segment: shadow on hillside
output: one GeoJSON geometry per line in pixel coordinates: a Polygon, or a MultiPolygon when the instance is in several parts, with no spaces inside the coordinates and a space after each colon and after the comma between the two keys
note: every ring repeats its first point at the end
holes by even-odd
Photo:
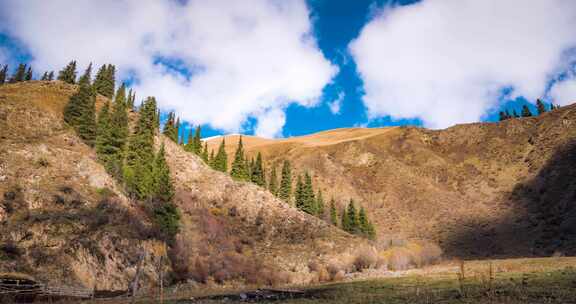
{"type": "Polygon", "coordinates": [[[458,223],[454,233],[445,240],[444,249],[448,255],[466,258],[547,256],[554,255],[576,255],[576,139],[556,151],[534,178],[518,184],[504,198],[512,208],[512,214],[506,215],[497,222],[466,221],[458,223]]]}

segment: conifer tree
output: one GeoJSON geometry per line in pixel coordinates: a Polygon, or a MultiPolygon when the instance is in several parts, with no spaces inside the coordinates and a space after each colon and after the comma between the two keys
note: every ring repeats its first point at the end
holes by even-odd
{"type": "Polygon", "coordinates": [[[528,106],[526,105],[525,104],[522,108],[522,117],[529,117],[533,116],[533,115],[528,106]]]}
{"type": "Polygon", "coordinates": [[[519,118],[520,116],[516,111],[514,108],[512,112],[513,112],[513,117],[515,118],[519,118]]]}
{"type": "Polygon", "coordinates": [[[538,115],[540,115],[546,112],[547,112],[546,106],[542,101],[541,99],[537,99],[537,111],[538,115]]]}
{"type": "MultiPolygon", "coordinates": [[[[71,96],[69,101],[64,110],[64,120],[70,125],[74,127],[80,138],[81,138],[89,145],[94,145],[97,129],[95,118],[95,93],[89,84],[81,83],[78,92],[71,96]]],[[[88,69],[86,73],[89,73],[88,69]]]]}
{"type": "Polygon", "coordinates": [[[278,179],[276,171],[276,166],[272,166],[271,171],[269,177],[268,189],[273,195],[278,196],[278,179]]]}
{"type": "Polygon", "coordinates": [[[330,220],[333,225],[338,226],[338,215],[334,198],[332,198],[330,202],[330,220]]]}
{"type": "Polygon", "coordinates": [[[49,75],[47,71],[45,72],[44,73],[41,78],[41,81],[47,81],[48,79],[48,77],[49,75]]]}
{"type": "Polygon", "coordinates": [[[188,152],[193,152],[194,150],[194,142],[193,137],[194,129],[192,128],[191,127],[186,138],[186,143],[184,146],[184,150],[188,152]]]}
{"type": "Polygon", "coordinates": [[[279,198],[285,201],[286,202],[290,202],[291,197],[292,193],[292,183],[291,166],[289,161],[288,160],[284,160],[282,168],[280,186],[278,193],[279,198]]]}
{"type": "Polygon", "coordinates": [[[26,64],[19,64],[18,68],[17,69],[12,77],[9,82],[12,83],[20,82],[24,81],[24,80],[26,76],[26,64]]]}
{"type": "Polygon", "coordinates": [[[359,226],[356,208],[353,200],[351,199],[347,209],[346,215],[348,219],[348,232],[353,233],[357,233],[359,230],[359,226]]]}
{"type": "Polygon", "coordinates": [[[111,99],[114,95],[115,85],[115,67],[110,64],[105,64],[101,66],[96,75],[94,82],[94,87],[97,93],[102,95],[111,99]]]}
{"type": "Polygon", "coordinates": [[[202,154],[202,150],[201,131],[201,127],[202,126],[198,125],[195,130],[195,134],[193,140],[193,152],[198,155],[200,156],[202,154]]]}
{"type": "Polygon", "coordinates": [[[366,235],[369,229],[369,224],[368,220],[364,207],[361,207],[358,216],[358,224],[359,232],[360,232],[365,235],[366,235]]]}
{"type": "Polygon", "coordinates": [[[227,154],[225,150],[225,139],[223,138],[216,155],[213,159],[212,165],[215,170],[223,172],[227,172],[227,154]]]}
{"type": "Polygon", "coordinates": [[[499,121],[503,121],[507,119],[508,119],[508,118],[505,112],[504,111],[500,111],[499,114],[499,121]]]}
{"type": "Polygon", "coordinates": [[[325,205],[322,193],[323,192],[319,189],[316,196],[315,211],[315,212],[318,216],[318,217],[322,218],[324,217],[325,209],[325,205]]]}
{"type": "Polygon", "coordinates": [[[244,152],[242,140],[242,135],[239,138],[238,146],[236,150],[235,155],[230,174],[232,177],[238,180],[247,181],[250,179],[249,174],[244,155],[244,152]]]}
{"type": "Polygon", "coordinates": [[[158,200],[165,202],[170,202],[174,196],[175,190],[170,178],[170,171],[165,158],[165,147],[163,143],[160,149],[155,158],[153,173],[154,181],[154,197],[158,200]]]}
{"type": "Polygon", "coordinates": [[[76,61],[71,61],[64,69],[60,71],[58,76],[58,80],[63,81],[70,84],[75,84],[76,79],[77,75],[76,68],[76,61]]]}
{"type": "Polygon", "coordinates": [[[174,142],[178,143],[178,131],[176,127],[175,114],[174,112],[170,112],[163,129],[163,134],[174,142]]]}
{"type": "Polygon", "coordinates": [[[251,181],[257,185],[258,185],[265,188],[266,184],[263,165],[262,156],[260,152],[258,152],[257,157],[252,170],[251,175],[251,181]]]}
{"type": "Polygon", "coordinates": [[[111,171],[107,167],[108,160],[106,156],[113,153],[112,148],[109,143],[113,140],[108,137],[111,135],[110,128],[110,106],[108,101],[101,108],[97,118],[97,131],[96,142],[95,146],[97,154],[100,160],[104,165],[108,171],[111,171]]]}
{"type": "Polygon", "coordinates": [[[144,102],[139,112],[139,118],[133,134],[130,136],[126,156],[125,165],[123,171],[123,177],[129,193],[139,199],[147,199],[153,197],[155,190],[154,170],[155,158],[153,146],[154,142],[154,135],[157,129],[156,120],[156,100],[152,97],[148,97],[144,102]]]}
{"type": "Polygon", "coordinates": [[[350,217],[349,219],[348,213],[348,209],[346,208],[344,208],[341,213],[341,228],[345,231],[350,232],[351,230],[350,217]]]}
{"type": "Polygon", "coordinates": [[[25,80],[24,78],[25,81],[29,81],[33,80],[33,74],[31,66],[27,69],[25,76],[25,80]]]}
{"type": "Polygon", "coordinates": [[[206,143],[205,141],[204,146],[201,157],[205,163],[209,163],[208,148],[207,141],[206,143]]]}
{"type": "Polygon", "coordinates": [[[128,93],[127,104],[127,106],[126,104],[128,110],[131,111],[134,109],[135,103],[135,93],[131,88],[128,93]]]}
{"type": "Polygon", "coordinates": [[[89,64],[89,65],[82,76],[79,78],[78,83],[80,85],[91,85],[91,79],[92,63],[89,64]]]}
{"type": "Polygon", "coordinates": [[[175,128],[176,138],[175,142],[179,144],[180,144],[181,141],[180,136],[180,118],[178,117],[176,121],[175,128]]]}
{"type": "Polygon", "coordinates": [[[304,176],[302,195],[303,195],[302,200],[302,207],[301,209],[305,212],[313,215],[317,214],[316,201],[311,178],[310,174],[307,171],[304,176]]]}
{"type": "Polygon", "coordinates": [[[215,168],[215,164],[214,163],[215,159],[214,150],[211,150],[209,157],[208,164],[213,168],[215,168]]]}
{"type": "Polygon", "coordinates": [[[0,70],[0,85],[3,85],[6,81],[8,70],[8,66],[6,63],[0,70]]]}
{"type": "Polygon", "coordinates": [[[294,193],[294,203],[297,208],[303,211],[305,202],[304,193],[304,185],[302,181],[302,178],[299,174],[297,178],[296,187],[294,193]]]}
{"type": "Polygon", "coordinates": [[[50,74],[49,72],[47,80],[49,81],[53,81],[54,79],[54,71],[50,71],[50,74]]]}

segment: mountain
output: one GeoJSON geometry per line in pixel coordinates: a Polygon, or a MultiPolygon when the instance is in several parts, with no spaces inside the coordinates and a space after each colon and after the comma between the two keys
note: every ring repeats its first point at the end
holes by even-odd
{"type": "MultiPolygon", "coordinates": [[[[342,206],[351,198],[362,203],[375,223],[380,241],[385,242],[399,238],[427,239],[437,241],[449,256],[462,257],[515,256],[549,255],[555,253],[576,254],[576,127],[576,105],[570,105],[536,117],[512,119],[497,123],[478,123],[459,125],[443,130],[430,130],[414,127],[366,128],[349,128],[332,130],[305,136],[282,139],[267,139],[249,136],[242,137],[246,152],[251,158],[261,151],[268,171],[273,166],[279,169],[283,160],[290,160],[298,174],[310,171],[316,186],[322,189],[325,198],[335,197],[342,206]]],[[[238,135],[225,136],[229,156],[236,149],[238,135]]],[[[208,140],[210,149],[216,149],[222,138],[208,140]]]]}
{"type": "MultiPolygon", "coordinates": [[[[228,175],[212,170],[199,158],[162,136],[156,136],[157,145],[164,143],[172,180],[176,190],[174,202],[181,212],[181,230],[174,241],[161,239],[145,204],[128,197],[120,184],[107,174],[92,148],[84,144],[62,120],[62,110],[77,87],[57,81],[30,81],[0,86],[0,232],[0,273],[18,272],[33,275],[38,281],[108,290],[128,288],[141,264],[141,282],[146,286],[155,286],[161,265],[172,283],[192,279],[199,282],[214,280],[218,283],[233,281],[257,284],[293,283],[308,282],[316,276],[308,267],[310,261],[330,262],[350,255],[366,242],[280,201],[267,191],[252,184],[234,181],[228,175]]],[[[107,101],[105,97],[97,96],[97,109],[107,101]]],[[[133,122],[136,118],[137,112],[129,114],[133,122]]]]}

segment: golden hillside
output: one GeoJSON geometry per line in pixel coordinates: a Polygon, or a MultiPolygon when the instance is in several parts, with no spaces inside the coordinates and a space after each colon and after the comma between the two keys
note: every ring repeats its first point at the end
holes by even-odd
{"type": "MultiPolygon", "coordinates": [[[[334,197],[343,205],[351,198],[361,201],[377,224],[379,238],[384,240],[400,236],[437,240],[450,255],[460,256],[523,255],[547,255],[555,252],[576,253],[576,206],[573,195],[576,191],[574,144],[576,137],[576,106],[571,105],[537,117],[514,119],[498,123],[480,123],[460,125],[443,130],[430,130],[412,127],[336,129],[306,136],[275,140],[244,136],[243,140],[249,156],[262,152],[268,171],[272,165],[279,169],[284,158],[290,160],[298,173],[309,171],[327,198],[334,197]]],[[[226,136],[227,152],[233,156],[239,136],[226,136]]],[[[222,138],[209,139],[209,147],[216,149],[222,138]]]]}

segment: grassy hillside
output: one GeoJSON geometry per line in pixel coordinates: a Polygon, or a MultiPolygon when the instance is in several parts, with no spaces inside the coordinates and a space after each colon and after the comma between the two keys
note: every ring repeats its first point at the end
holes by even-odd
{"type": "MultiPolygon", "coordinates": [[[[537,117],[507,120],[499,123],[479,123],[455,126],[444,130],[429,130],[413,127],[368,129],[362,128],[338,129],[300,137],[273,140],[244,136],[245,147],[251,157],[261,151],[268,167],[275,166],[279,168],[283,159],[289,159],[298,172],[310,171],[327,198],[337,197],[343,205],[350,197],[362,202],[377,225],[380,240],[384,242],[400,237],[432,239],[438,241],[449,255],[467,257],[549,255],[555,252],[570,254],[576,253],[576,225],[574,141],[576,137],[576,106],[571,105],[537,117]]],[[[228,153],[234,152],[238,136],[226,136],[228,153]]],[[[210,148],[216,148],[221,139],[217,138],[209,141],[210,148]]]]}

